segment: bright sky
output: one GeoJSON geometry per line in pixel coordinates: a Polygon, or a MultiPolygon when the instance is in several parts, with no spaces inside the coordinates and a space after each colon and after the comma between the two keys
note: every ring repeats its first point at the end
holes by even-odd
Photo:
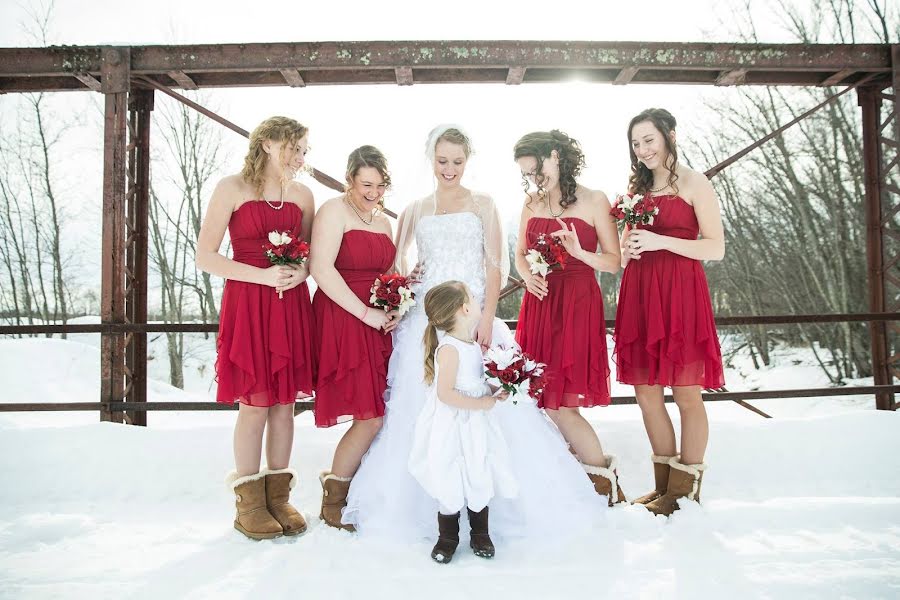
{"type": "MultiPolygon", "coordinates": [[[[517,216],[522,196],[518,171],[512,160],[512,145],[521,135],[533,130],[559,128],[581,141],[588,163],[582,182],[611,195],[623,191],[629,169],[625,128],[630,117],[650,105],[668,108],[678,119],[682,137],[700,129],[708,117],[701,100],[724,100],[734,93],[728,89],[684,86],[617,86],[576,83],[518,85],[353,86],[211,90],[203,101],[247,130],[274,113],[293,117],[310,126],[311,164],[341,180],[347,154],[357,146],[368,142],[381,148],[390,160],[395,186],[387,204],[396,209],[432,189],[422,155],[424,142],[430,129],[441,122],[460,122],[472,135],[477,152],[463,183],[493,194],[507,219],[517,216]]],[[[182,1],[56,0],[49,35],[51,44],[123,44],[432,39],[515,39],[637,41],[726,41],[736,39],[734,16],[745,2],[739,0],[645,0],[641,2],[551,1],[494,2],[486,0],[368,2],[349,0],[314,2],[182,1]]],[[[61,153],[60,174],[72,196],[71,217],[72,244],[84,249],[84,272],[95,272],[99,262],[98,242],[101,171],[99,93],[55,94],[53,110],[83,114],[87,125],[77,128],[61,153]]],[[[28,20],[25,0],[0,0],[0,46],[37,46],[22,27],[28,20]]],[[[759,36],[766,41],[791,41],[773,15],[769,0],[752,1],[759,36]]],[[[246,145],[242,137],[226,130],[222,139],[232,158],[222,173],[237,171],[246,145]]],[[[16,97],[0,97],[0,128],[15,120],[16,97]]],[[[317,185],[313,189],[318,203],[334,194],[317,185]]],[[[162,149],[158,130],[153,132],[150,143],[162,149]]],[[[169,101],[157,95],[157,108],[169,101]]]]}

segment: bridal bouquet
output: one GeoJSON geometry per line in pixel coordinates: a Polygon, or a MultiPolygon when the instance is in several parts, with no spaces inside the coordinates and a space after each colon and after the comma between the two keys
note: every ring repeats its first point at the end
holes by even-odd
{"type": "Polygon", "coordinates": [[[397,274],[385,274],[377,277],[371,289],[370,303],[377,307],[381,308],[387,312],[396,310],[401,318],[415,303],[415,295],[411,290],[408,278],[397,274]]]}
{"type": "MultiPolygon", "coordinates": [[[[266,256],[272,265],[287,265],[294,264],[303,265],[308,261],[310,248],[308,243],[292,236],[289,232],[272,231],[268,235],[269,243],[262,245],[266,256]]],[[[283,297],[282,292],[279,292],[279,298],[283,297]]]]}
{"type": "Polygon", "coordinates": [[[639,225],[652,225],[655,217],[659,212],[659,208],[653,197],[649,195],[635,194],[627,194],[623,195],[618,195],[610,213],[616,220],[625,224],[633,228],[639,225]]]}
{"type": "Polygon", "coordinates": [[[532,274],[540,275],[545,278],[548,272],[554,268],[564,269],[569,255],[559,238],[541,233],[534,242],[527,250],[525,254],[526,261],[532,274]]]}
{"type": "Polygon", "coordinates": [[[484,360],[486,382],[492,386],[500,388],[510,393],[510,400],[516,405],[519,399],[536,401],[540,401],[544,388],[543,372],[546,365],[534,360],[518,348],[492,347],[485,353],[484,360]]]}

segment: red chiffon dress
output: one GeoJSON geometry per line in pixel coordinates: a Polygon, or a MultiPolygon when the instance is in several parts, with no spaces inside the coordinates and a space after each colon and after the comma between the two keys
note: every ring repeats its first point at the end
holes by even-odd
{"type": "MultiPolygon", "coordinates": [[[[329,427],[349,418],[364,420],[383,416],[388,361],[392,350],[392,336],[368,326],[355,315],[350,314],[333,301],[319,288],[315,293],[312,303],[317,325],[316,349],[318,354],[315,407],[315,422],[318,427],[329,427]]],[[[351,230],[344,233],[334,265],[348,286],[364,304],[370,305],[371,288],[377,276],[389,270],[395,258],[395,247],[390,237],[385,234],[362,230],[351,230]]]]}
{"type": "MultiPolygon", "coordinates": [[[[723,365],[707,281],[701,262],[666,251],[652,251],[641,254],[640,260],[631,260],[625,269],[621,283],[616,318],[614,354],[619,382],[634,385],[700,386],[706,389],[721,388],[724,384],[723,365]]],[[[693,207],[677,195],[662,195],[657,197],[659,212],[652,225],[642,227],[657,234],[691,240],[698,239],[699,227],[693,207]]]]}
{"type": "MultiPolygon", "coordinates": [[[[610,403],[610,372],[608,359],[603,300],[594,269],[587,264],[570,257],[564,269],[553,269],[547,276],[548,294],[542,301],[526,291],[521,308],[515,337],[523,350],[538,361],[547,364],[544,395],[539,407],[545,408],[606,406],[610,403]]],[[[553,218],[531,217],[525,227],[529,247],[541,233],[548,234],[561,228],[553,218]]],[[[563,219],[568,223],[574,223],[581,246],[587,250],[597,249],[598,241],[595,228],[580,218],[569,217],[563,219]]]]}
{"type": "MultiPolygon", "coordinates": [[[[299,397],[312,396],[314,376],[312,344],[315,330],[309,291],[305,283],[284,292],[282,299],[271,286],[226,279],[222,300],[217,346],[216,374],[218,383],[217,401],[224,403],[240,402],[251,406],[264,407],[292,403],[299,397]]],[[[263,201],[247,201],[233,212],[228,227],[235,261],[262,268],[271,266],[263,248],[271,231],[288,231],[299,236],[303,215],[298,204],[285,202],[282,209],[276,210],[263,201]]]]}

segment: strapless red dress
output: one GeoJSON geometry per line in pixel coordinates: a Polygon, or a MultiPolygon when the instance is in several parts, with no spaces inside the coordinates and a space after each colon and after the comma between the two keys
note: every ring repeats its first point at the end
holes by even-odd
{"type": "MultiPolygon", "coordinates": [[[[564,269],[555,269],[547,274],[549,293],[542,301],[526,291],[521,307],[515,338],[524,351],[539,361],[547,364],[545,390],[540,407],[546,408],[603,406],[610,403],[610,371],[608,359],[603,301],[600,288],[593,267],[570,257],[564,269]]],[[[530,246],[541,233],[548,234],[561,228],[554,218],[531,217],[525,227],[530,246]]],[[[582,219],[569,217],[565,221],[574,224],[582,248],[597,249],[598,241],[595,229],[582,219]]]]}
{"type": "MultiPolygon", "coordinates": [[[[707,281],[701,262],[666,251],[643,252],[640,259],[629,261],[621,282],[616,318],[614,354],[619,382],[633,385],[700,386],[707,389],[721,388],[724,384],[723,365],[707,281]]],[[[651,226],[641,226],[661,235],[693,240],[698,238],[699,227],[693,207],[676,195],[657,196],[659,212],[651,226]]]]}
{"type": "MultiPolygon", "coordinates": [[[[364,420],[383,416],[385,407],[384,396],[388,362],[392,349],[392,336],[367,325],[355,315],[350,314],[330,299],[320,287],[315,293],[312,304],[317,326],[316,346],[317,352],[317,371],[315,409],[315,422],[318,427],[328,427],[350,418],[364,420]]],[[[334,265],[349,287],[363,303],[369,305],[370,291],[376,277],[390,269],[395,257],[395,247],[390,237],[384,234],[363,230],[351,230],[344,233],[334,265]]]]}
{"type": "MultiPolygon", "coordinates": [[[[217,401],[224,403],[240,402],[259,407],[293,403],[296,399],[312,395],[314,378],[312,343],[315,331],[310,295],[306,283],[284,292],[281,299],[273,287],[226,279],[222,298],[217,345],[216,375],[218,384],[217,401]]],[[[233,212],[228,226],[233,252],[233,260],[262,268],[272,266],[262,249],[271,231],[287,231],[299,236],[303,214],[298,204],[287,202],[277,211],[262,201],[248,201],[233,212]]]]}

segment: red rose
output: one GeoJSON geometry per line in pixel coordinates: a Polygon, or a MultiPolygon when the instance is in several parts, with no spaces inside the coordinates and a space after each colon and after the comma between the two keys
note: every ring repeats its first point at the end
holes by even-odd
{"type": "Polygon", "coordinates": [[[376,298],[383,300],[387,299],[389,293],[386,287],[381,286],[377,286],[375,292],[376,298]]]}
{"type": "Polygon", "coordinates": [[[387,301],[394,307],[399,306],[401,301],[401,297],[399,293],[394,292],[390,292],[387,297],[387,301]]]}
{"type": "Polygon", "coordinates": [[[498,374],[499,379],[504,383],[508,384],[515,383],[518,378],[518,371],[512,368],[506,368],[498,374]]]}

